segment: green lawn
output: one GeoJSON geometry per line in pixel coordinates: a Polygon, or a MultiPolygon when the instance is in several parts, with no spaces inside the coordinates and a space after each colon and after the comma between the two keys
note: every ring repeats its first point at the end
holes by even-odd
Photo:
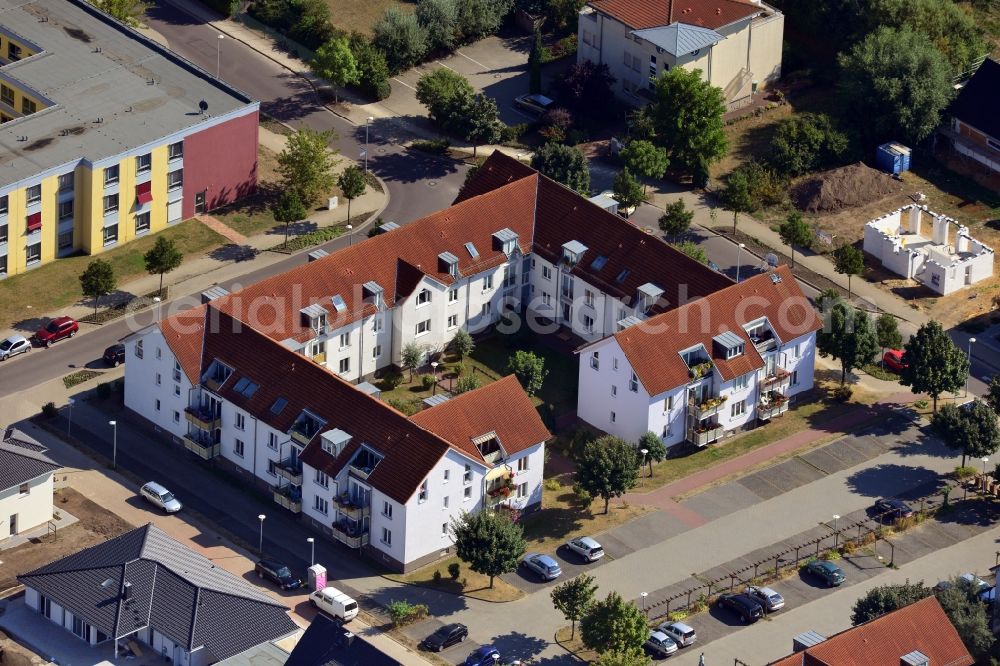
{"type": "MultiPolygon", "coordinates": [[[[96,256],[75,256],[56,260],[34,270],[0,281],[0,327],[8,327],[18,322],[42,316],[80,301],[83,297],[78,277],[96,256]]],[[[157,237],[162,236],[173,240],[185,256],[200,254],[208,249],[224,243],[225,239],[196,220],[189,220],[170,227],[156,234],[149,235],[100,254],[100,258],[111,262],[120,287],[129,280],[146,274],[143,254],[151,248],[157,237]]]]}

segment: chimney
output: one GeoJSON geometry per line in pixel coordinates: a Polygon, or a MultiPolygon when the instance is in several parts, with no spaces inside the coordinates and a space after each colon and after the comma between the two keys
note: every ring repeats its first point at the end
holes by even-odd
{"type": "Polygon", "coordinates": [[[673,0],[667,0],[667,5],[668,11],[667,16],[668,20],[667,21],[667,25],[673,24],[673,0]]]}
{"type": "Polygon", "coordinates": [[[124,582],[122,596],[123,601],[127,601],[130,599],[132,583],[128,582],[124,582]]]}

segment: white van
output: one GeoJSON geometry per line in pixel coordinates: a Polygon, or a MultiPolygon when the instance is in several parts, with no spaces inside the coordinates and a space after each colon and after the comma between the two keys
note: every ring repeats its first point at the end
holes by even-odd
{"type": "Polygon", "coordinates": [[[316,590],[309,595],[310,602],[320,610],[329,615],[347,622],[355,618],[359,611],[358,603],[348,595],[333,587],[326,587],[320,590],[316,590]]]}

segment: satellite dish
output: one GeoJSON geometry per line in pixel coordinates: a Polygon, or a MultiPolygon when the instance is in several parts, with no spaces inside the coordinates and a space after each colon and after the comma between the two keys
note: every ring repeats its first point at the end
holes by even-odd
{"type": "Polygon", "coordinates": [[[199,109],[200,109],[203,114],[207,111],[208,105],[206,101],[202,99],[199,103],[199,109]]]}

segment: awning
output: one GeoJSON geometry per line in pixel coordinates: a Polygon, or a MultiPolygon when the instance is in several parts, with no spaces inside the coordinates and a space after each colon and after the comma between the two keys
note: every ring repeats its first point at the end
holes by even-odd
{"type": "Polygon", "coordinates": [[[137,184],[136,189],[138,204],[143,205],[149,203],[153,200],[151,192],[151,181],[137,184]]]}
{"type": "Polygon", "coordinates": [[[32,232],[40,230],[42,226],[41,212],[37,212],[27,216],[27,231],[32,232]]]}

